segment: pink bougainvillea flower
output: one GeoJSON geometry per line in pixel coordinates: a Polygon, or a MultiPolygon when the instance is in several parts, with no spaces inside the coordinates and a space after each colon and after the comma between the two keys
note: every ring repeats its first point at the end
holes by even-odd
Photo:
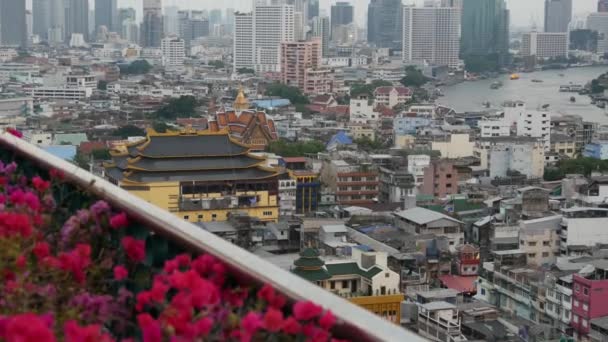
{"type": "Polygon", "coordinates": [[[51,179],[55,180],[59,180],[59,181],[63,180],[65,176],[64,176],[63,172],[56,169],[52,169],[49,171],[49,175],[51,179]]]}
{"type": "Polygon", "coordinates": [[[59,255],[60,269],[71,272],[74,278],[78,283],[83,284],[86,280],[85,270],[90,265],[91,261],[90,257],[91,255],[91,246],[87,244],[78,244],[76,248],[70,252],[66,253],[62,253],[59,255]]]}
{"type": "Polygon", "coordinates": [[[23,138],[23,133],[18,130],[14,128],[8,128],[7,127],[6,132],[18,138],[23,138]]]}
{"type": "Polygon", "coordinates": [[[293,317],[288,317],[284,322],[282,327],[282,331],[287,334],[294,335],[298,334],[302,331],[302,327],[300,323],[293,317]]]}
{"type": "Polygon", "coordinates": [[[321,315],[323,311],[322,307],[310,301],[300,301],[295,304],[293,310],[294,316],[297,320],[306,321],[313,319],[321,315]]]}
{"type": "Polygon", "coordinates": [[[118,229],[127,227],[129,223],[126,213],[122,212],[122,213],[113,216],[110,220],[110,226],[114,229],[118,229]]]}
{"type": "Polygon", "coordinates": [[[56,341],[55,337],[51,328],[52,320],[50,323],[48,317],[38,316],[32,313],[26,313],[6,318],[4,321],[0,337],[1,338],[6,341],[33,342],[45,341],[50,342],[56,341]]]}
{"type": "Polygon", "coordinates": [[[255,312],[250,312],[242,318],[241,323],[241,328],[248,334],[252,334],[254,333],[261,328],[264,324],[260,314],[255,312]]]}
{"type": "Polygon", "coordinates": [[[43,193],[47,191],[50,186],[50,182],[43,180],[41,177],[37,176],[32,179],[32,183],[34,187],[39,193],[43,193]]]}
{"type": "Polygon", "coordinates": [[[34,248],[33,249],[33,253],[38,259],[40,261],[46,257],[50,255],[50,247],[48,243],[46,242],[37,242],[34,248]]]}
{"type": "Polygon", "coordinates": [[[328,330],[332,328],[336,321],[336,319],[334,315],[333,315],[331,311],[326,311],[319,319],[319,326],[324,329],[328,330]]]}
{"type": "Polygon", "coordinates": [[[27,263],[26,257],[23,255],[19,255],[16,260],[16,263],[15,263],[18,268],[23,269],[26,265],[26,261],[27,263]]]}
{"type": "Polygon", "coordinates": [[[32,234],[32,227],[29,216],[25,214],[9,212],[0,212],[0,237],[8,237],[18,235],[25,238],[29,238],[32,234]]]}
{"type": "Polygon", "coordinates": [[[142,332],[143,342],[162,342],[162,337],[161,326],[159,322],[155,320],[149,314],[145,313],[143,314],[139,314],[137,317],[138,324],[142,332]]]}
{"type": "Polygon", "coordinates": [[[127,269],[123,266],[121,265],[117,265],[119,266],[115,266],[113,270],[115,280],[120,281],[121,281],[128,277],[128,273],[127,269]]]}
{"type": "Polygon", "coordinates": [[[127,236],[122,239],[122,245],[129,259],[135,262],[140,262],[144,260],[146,256],[145,253],[145,241],[135,239],[132,237],[127,236]]]}
{"type": "Polygon", "coordinates": [[[282,329],[283,323],[283,313],[279,310],[270,307],[266,313],[263,318],[264,324],[265,329],[271,332],[277,332],[282,329]]]}
{"type": "Polygon", "coordinates": [[[103,333],[100,325],[91,325],[82,327],[77,324],[75,320],[70,320],[65,323],[64,327],[65,341],[68,342],[109,342],[114,340],[108,335],[103,333]]]}

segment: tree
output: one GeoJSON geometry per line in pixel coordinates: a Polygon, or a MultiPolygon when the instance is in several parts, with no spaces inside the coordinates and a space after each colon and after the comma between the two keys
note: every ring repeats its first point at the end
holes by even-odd
{"type": "Polygon", "coordinates": [[[156,121],[158,122],[154,122],[152,127],[153,127],[154,130],[159,133],[164,133],[168,131],[171,127],[165,123],[160,121],[156,121]]]}
{"type": "Polygon", "coordinates": [[[255,74],[255,70],[250,68],[239,68],[238,70],[237,68],[237,73],[240,74],[255,74]]]}
{"type": "Polygon", "coordinates": [[[98,83],[97,88],[100,90],[107,90],[107,88],[108,82],[103,80],[100,80],[98,83]]]}
{"type": "Polygon", "coordinates": [[[581,157],[574,159],[565,159],[558,162],[556,166],[545,171],[545,180],[560,180],[568,174],[581,174],[585,176],[590,176],[592,172],[604,172],[608,171],[608,160],[602,160],[586,157],[581,157]]]}
{"type": "Polygon", "coordinates": [[[498,67],[498,56],[496,55],[483,56],[475,55],[469,55],[464,57],[465,65],[465,69],[470,72],[480,73],[485,72],[493,71],[497,71],[498,67]]]}
{"type": "Polygon", "coordinates": [[[225,65],[223,61],[219,60],[214,60],[216,61],[211,61],[207,64],[210,66],[214,67],[216,69],[221,69],[225,67],[225,65]]]}
{"type": "Polygon", "coordinates": [[[406,76],[400,81],[404,86],[409,87],[413,87],[417,88],[427,83],[429,80],[421,71],[413,66],[407,66],[406,69],[406,76]]]}
{"type": "Polygon", "coordinates": [[[152,67],[147,61],[142,59],[143,60],[139,60],[135,61],[128,65],[119,65],[120,71],[123,74],[139,75],[143,74],[147,74],[152,68],[152,67]]]}
{"type": "Polygon", "coordinates": [[[267,148],[269,152],[274,153],[283,157],[294,157],[303,156],[307,154],[315,154],[321,152],[325,150],[325,145],[318,141],[296,142],[290,142],[281,138],[280,140],[274,141],[269,144],[267,148]]]}
{"type": "Polygon", "coordinates": [[[357,97],[361,95],[366,95],[370,98],[373,98],[374,92],[376,88],[386,86],[392,86],[391,82],[383,80],[375,80],[368,84],[364,83],[356,83],[351,85],[350,92],[350,97],[353,98],[357,97]]]}
{"type": "Polygon", "coordinates": [[[361,138],[354,141],[357,145],[358,148],[364,151],[369,152],[382,149],[385,148],[384,144],[380,141],[376,139],[377,140],[371,140],[368,136],[367,138],[366,136],[361,138]]]}
{"type": "Polygon", "coordinates": [[[120,138],[127,139],[128,137],[137,136],[145,136],[146,134],[145,130],[133,125],[128,125],[121,127],[112,132],[112,135],[115,136],[122,137],[120,138]]]}
{"type": "Polygon", "coordinates": [[[273,83],[267,87],[265,94],[268,96],[274,96],[282,98],[289,99],[293,105],[304,104],[309,104],[310,102],[308,98],[304,95],[299,88],[285,85],[280,83],[273,83]]]}
{"type": "Polygon", "coordinates": [[[96,149],[91,152],[91,154],[95,160],[107,160],[111,159],[111,156],[108,148],[103,148],[101,149],[96,149]]]}
{"type": "Polygon", "coordinates": [[[154,117],[159,119],[166,120],[174,120],[177,118],[192,117],[198,104],[196,100],[193,96],[182,96],[177,99],[172,99],[153,114],[154,117]]]}

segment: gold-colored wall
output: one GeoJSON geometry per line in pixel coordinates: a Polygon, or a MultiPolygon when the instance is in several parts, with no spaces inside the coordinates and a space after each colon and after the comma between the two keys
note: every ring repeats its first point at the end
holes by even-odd
{"type": "Polygon", "coordinates": [[[390,321],[396,324],[400,324],[401,314],[401,303],[404,299],[404,295],[399,294],[397,295],[369,296],[348,298],[349,301],[366,309],[381,317],[390,321]]]}

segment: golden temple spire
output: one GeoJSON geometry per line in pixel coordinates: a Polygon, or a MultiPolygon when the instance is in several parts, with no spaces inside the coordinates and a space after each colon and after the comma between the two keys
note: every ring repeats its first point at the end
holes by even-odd
{"type": "Polygon", "coordinates": [[[239,92],[235,100],[234,105],[234,110],[238,112],[242,111],[247,110],[250,108],[249,103],[247,99],[244,94],[243,88],[241,85],[239,88],[239,92]]]}

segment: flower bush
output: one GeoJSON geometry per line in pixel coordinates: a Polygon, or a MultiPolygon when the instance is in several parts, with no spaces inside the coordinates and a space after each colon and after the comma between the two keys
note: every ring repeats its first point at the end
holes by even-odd
{"type": "Polygon", "coordinates": [[[6,154],[0,154],[0,182],[0,340],[26,342],[35,341],[158,341],[328,341],[332,339],[331,331],[336,321],[332,313],[311,302],[287,303],[287,299],[268,285],[259,288],[235,279],[222,262],[210,255],[192,255],[184,253],[178,247],[131,221],[125,213],[115,211],[106,202],[94,200],[89,194],[64,182],[62,173],[52,171],[47,174],[28,165],[21,167],[14,162],[8,163],[6,154]]]}

